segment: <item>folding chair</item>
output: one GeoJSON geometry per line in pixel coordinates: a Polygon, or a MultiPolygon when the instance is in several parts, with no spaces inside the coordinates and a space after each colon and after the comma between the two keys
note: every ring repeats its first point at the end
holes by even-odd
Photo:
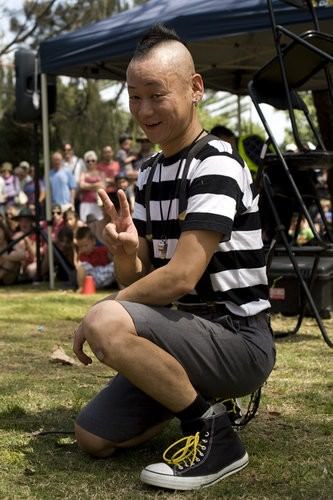
{"type": "Polygon", "coordinates": [[[305,312],[306,302],[313,313],[323,337],[329,347],[333,347],[333,343],[329,337],[311,293],[311,289],[316,279],[319,260],[324,255],[333,254],[333,236],[322,209],[313,177],[314,169],[333,168],[333,153],[326,150],[322,140],[312,121],[306,105],[299,95],[298,89],[311,88],[311,82],[320,71],[324,71],[328,86],[331,87],[328,65],[333,62],[333,36],[319,31],[318,23],[310,0],[287,1],[297,7],[309,7],[316,29],[297,35],[276,24],[271,0],[267,0],[272,26],[277,55],[256,73],[248,86],[249,93],[268,136],[268,143],[273,147],[274,153],[268,153],[265,147],[262,154],[262,164],[258,178],[262,188],[265,209],[261,211],[264,219],[268,213],[275,227],[274,234],[268,240],[270,247],[268,254],[268,268],[272,260],[273,254],[287,255],[291,262],[301,287],[304,298],[295,329],[285,332],[278,332],[276,336],[295,334],[300,328],[305,312]],[[278,109],[288,111],[293,135],[299,152],[293,153],[283,153],[277,142],[261,107],[264,102],[278,109]],[[302,217],[306,220],[313,234],[312,246],[300,247],[290,240],[287,233],[293,210],[298,213],[298,225],[302,217]],[[304,114],[316,144],[316,150],[309,151],[300,136],[295,115],[296,109],[304,114]],[[305,278],[299,268],[298,257],[305,255],[313,257],[309,280],[305,278]],[[327,237],[323,238],[317,231],[310,208],[315,206],[325,226],[327,237]],[[281,45],[281,33],[292,39],[286,47],[281,45]]]}

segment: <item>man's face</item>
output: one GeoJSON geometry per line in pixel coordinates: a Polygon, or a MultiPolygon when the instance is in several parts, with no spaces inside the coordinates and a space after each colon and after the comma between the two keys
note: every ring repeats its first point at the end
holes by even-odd
{"type": "Polygon", "coordinates": [[[70,159],[71,158],[73,154],[73,150],[71,144],[65,144],[63,149],[64,153],[64,156],[66,160],[70,159]]]}
{"type": "Polygon", "coordinates": [[[11,176],[12,175],[12,171],[9,169],[2,169],[1,172],[1,174],[5,179],[11,176]]]}
{"type": "Polygon", "coordinates": [[[126,151],[130,151],[130,150],[132,146],[132,140],[130,139],[125,139],[121,144],[121,148],[125,150],[126,151]]]}
{"type": "Polygon", "coordinates": [[[181,140],[193,117],[192,89],[190,76],[188,79],[169,68],[157,58],[148,54],[145,58],[132,61],[128,68],[127,77],[130,111],[152,143],[160,145],[164,151],[171,150],[177,152],[177,145],[181,140]]]}
{"type": "Polygon", "coordinates": [[[33,222],[31,218],[24,217],[20,217],[19,220],[19,224],[21,231],[26,232],[30,231],[32,227],[33,223],[33,222]]]}
{"type": "Polygon", "coordinates": [[[54,153],[52,156],[52,164],[53,168],[57,169],[58,170],[61,166],[62,159],[62,155],[59,153],[54,153]]]}
{"type": "Polygon", "coordinates": [[[89,254],[94,250],[95,246],[95,240],[91,239],[91,238],[86,237],[79,240],[76,240],[77,249],[79,254],[89,254]]]}
{"type": "Polygon", "coordinates": [[[111,146],[107,146],[103,148],[103,157],[105,161],[109,162],[113,157],[113,151],[111,146]]]}
{"type": "Polygon", "coordinates": [[[56,207],[52,207],[52,215],[53,221],[57,223],[61,220],[63,219],[62,211],[60,205],[59,207],[55,206],[56,207]]]}

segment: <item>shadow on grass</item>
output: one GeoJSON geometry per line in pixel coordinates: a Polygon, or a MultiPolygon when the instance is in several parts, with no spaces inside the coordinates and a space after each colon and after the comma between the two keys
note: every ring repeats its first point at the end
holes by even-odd
{"type": "Polygon", "coordinates": [[[11,453],[19,453],[25,456],[25,462],[29,464],[27,474],[40,475],[51,477],[58,474],[77,471],[81,474],[88,473],[104,474],[111,470],[117,474],[136,474],[137,478],[141,469],[145,464],[160,458],[163,450],[170,444],[170,439],[175,440],[179,438],[179,425],[175,422],[171,422],[166,433],[164,432],[149,443],[129,450],[121,450],[111,459],[95,459],[82,452],[76,444],[74,432],[74,421],[80,409],[71,409],[60,406],[51,410],[32,413],[27,413],[21,405],[14,405],[0,413],[0,427],[4,432],[4,443],[6,447],[6,433],[11,434],[7,445],[11,453]],[[13,439],[14,435],[21,436],[18,440],[13,439]]]}
{"type": "Polygon", "coordinates": [[[278,332],[279,331],[275,332],[274,339],[276,343],[288,342],[293,343],[298,343],[305,342],[308,340],[320,340],[324,341],[318,329],[318,334],[306,333],[304,333],[301,331],[295,334],[289,333],[288,334],[284,333],[280,336],[278,332]]]}
{"type": "MultiPolygon", "coordinates": [[[[161,460],[163,451],[180,436],[178,422],[174,421],[158,436],[148,444],[128,450],[123,450],[111,459],[93,459],[78,449],[72,431],[77,409],[59,406],[51,410],[29,413],[20,406],[14,406],[0,413],[0,427],[12,435],[21,433],[22,439],[11,441],[10,450],[24,455],[25,461],[23,474],[27,477],[31,492],[41,499],[45,487],[52,498],[59,498],[60,490],[65,498],[157,498],[169,498],[170,494],[158,489],[152,489],[140,483],[139,478],[140,471],[145,465],[161,460]],[[37,434],[39,430],[50,433],[37,434]],[[83,492],[83,483],[88,490],[83,492]]],[[[323,465],[322,454],[328,453],[327,426],[315,425],[316,414],[309,417],[302,415],[271,417],[263,412],[241,432],[241,436],[251,456],[252,466],[245,470],[242,474],[210,489],[207,497],[191,492],[191,498],[237,498],[234,494],[235,483],[240,481],[249,494],[248,498],[259,498],[258,491],[262,491],[262,498],[269,498],[271,485],[267,479],[267,468],[272,467],[285,475],[282,479],[279,474],[275,479],[283,495],[293,490],[287,480],[297,482],[298,475],[291,473],[288,464],[293,462],[298,449],[302,450],[302,460],[298,466],[300,470],[309,460],[321,461],[323,465]],[[317,441],[316,456],[313,449],[313,441],[317,441]]],[[[317,483],[312,487],[317,491],[317,483]]]]}

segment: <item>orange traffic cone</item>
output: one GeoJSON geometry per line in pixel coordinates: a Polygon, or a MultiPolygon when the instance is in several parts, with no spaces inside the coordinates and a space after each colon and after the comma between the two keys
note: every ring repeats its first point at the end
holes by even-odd
{"type": "Polygon", "coordinates": [[[96,285],[93,276],[89,275],[88,274],[85,278],[81,294],[88,294],[86,295],[93,294],[96,292],[96,285]]]}

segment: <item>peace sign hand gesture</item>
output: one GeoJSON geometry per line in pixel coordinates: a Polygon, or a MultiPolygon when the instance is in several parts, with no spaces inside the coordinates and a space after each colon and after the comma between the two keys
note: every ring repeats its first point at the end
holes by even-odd
{"type": "Polygon", "coordinates": [[[113,255],[136,255],[139,243],[138,234],[132,219],[128,202],[124,191],[120,189],[117,192],[120,207],[118,212],[104,189],[99,189],[98,193],[103,203],[104,219],[92,223],[90,226],[93,232],[98,239],[104,242],[113,255]]]}

